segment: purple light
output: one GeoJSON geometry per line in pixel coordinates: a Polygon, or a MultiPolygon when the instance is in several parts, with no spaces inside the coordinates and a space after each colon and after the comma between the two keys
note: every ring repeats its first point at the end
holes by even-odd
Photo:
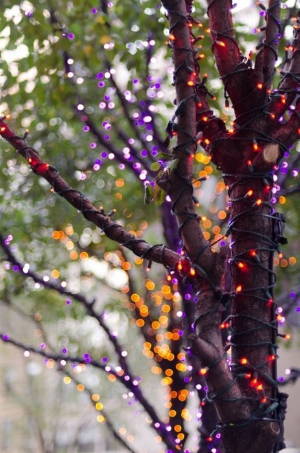
{"type": "Polygon", "coordinates": [[[90,355],[88,353],[84,353],[86,354],[82,354],[84,355],[82,356],[85,362],[87,363],[91,363],[92,359],[90,355]]]}
{"type": "Polygon", "coordinates": [[[69,33],[68,32],[67,37],[69,40],[74,40],[75,38],[75,34],[73,33],[69,33]]]}

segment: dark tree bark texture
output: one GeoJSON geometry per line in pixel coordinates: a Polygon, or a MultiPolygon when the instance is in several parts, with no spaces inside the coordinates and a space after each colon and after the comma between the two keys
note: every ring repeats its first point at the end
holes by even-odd
{"type": "MultiPolygon", "coordinates": [[[[280,1],[269,0],[265,13],[266,27],[254,63],[242,54],[234,34],[230,0],[207,0],[207,11],[212,42],[212,51],[226,94],[226,104],[230,100],[235,113],[234,127],[230,130],[210,109],[208,93],[195,48],[197,20],[193,15],[193,0],[162,0],[170,23],[170,42],[174,64],[174,84],[176,92],[176,111],[167,128],[169,136],[163,146],[174,160],[174,166],[157,174],[157,184],[167,192],[172,204],[165,202],[161,209],[166,245],[151,245],[129,233],[101,209],[96,209],[85,196],[70,187],[54,167],[42,161],[37,151],[27,145],[25,139],[14,134],[4,118],[0,120],[0,133],[28,163],[37,175],[47,180],[55,191],[112,239],[141,257],[164,265],[171,279],[178,283],[185,315],[184,335],[179,343],[171,345],[176,356],[184,342],[192,370],[189,383],[197,390],[204,415],[199,453],[215,449],[227,453],[274,453],[283,447],[283,424],[286,396],[278,391],[276,370],[278,329],[273,291],[275,280],[273,257],[285,240],[283,236],[283,217],[276,212],[273,191],[274,177],[283,156],[288,159],[292,147],[300,135],[300,14],[294,19],[294,42],[289,48],[278,88],[272,88],[274,70],[282,27],[280,21],[280,1]],[[204,238],[195,205],[193,190],[193,163],[198,144],[204,149],[221,172],[228,189],[228,207],[230,218],[226,234],[227,244],[220,247],[217,253],[212,251],[212,244],[204,238]],[[178,141],[171,147],[174,137],[178,141]]],[[[186,401],[173,401],[176,413],[169,433],[140,390],[116,374],[117,378],[131,389],[150,417],[155,429],[160,432],[169,452],[183,452],[186,435],[176,438],[176,426],[182,424],[181,412],[185,407],[186,401]]],[[[106,326],[102,325],[115,350],[123,369],[131,376],[132,372],[122,358],[120,345],[114,340],[106,326]]],[[[169,390],[177,395],[185,386],[182,376],[176,372],[169,390]]],[[[88,115],[83,111],[80,120],[88,125],[100,144],[103,138],[88,115]]],[[[125,117],[132,123],[130,113],[122,92],[113,80],[125,117]]],[[[142,333],[151,346],[155,339],[146,323],[142,333]]],[[[92,304],[79,297],[89,314],[97,318],[92,304]]],[[[154,358],[164,370],[168,365],[158,356],[154,358]]],[[[42,352],[43,356],[59,360],[60,356],[42,352]]],[[[20,342],[6,338],[8,342],[24,348],[20,342]]],[[[113,153],[118,157],[118,150],[109,144],[113,153]]],[[[6,251],[8,258],[12,263],[15,258],[6,251]]],[[[26,347],[29,351],[39,352],[33,348],[26,347]]],[[[127,141],[120,132],[119,139],[127,141]]],[[[135,306],[136,317],[140,313],[135,306]]],[[[80,358],[71,358],[80,363],[80,358]]]]}

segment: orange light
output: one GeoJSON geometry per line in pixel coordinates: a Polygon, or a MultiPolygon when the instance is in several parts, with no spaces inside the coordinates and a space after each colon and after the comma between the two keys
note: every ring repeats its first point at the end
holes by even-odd
{"type": "Polygon", "coordinates": [[[222,47],[226,47],[226,45],[223,41],[217,40],[216,43],[217,44],[222,47]]]}
{"type": "Polygon", "coordinates": [[[245,358],[241,358],[240,361],[241,364],[244,365],[248,364],[248,359],[244,357],[245,358]]]}
{"type": "Polygon", "coordinates": [[[208,369],[206,368],[201,368],[199,372],[199,374],[204,375],[206,375],[208,371],[208,369]]]}
{"type": "Polygon", "coordinates": [[[236,292],[239,293],[241,292],[243,288],[242,289],[242,285],[238,285],[236,288],[236,292]]]}
{"type": "Polygon", "coordinates": [[[256,205],[259,206],[261,205],[263,201],[261,200],[263,199],[257,199],[256,201],[256,205]]]}
{"type": "Polygon", "coordinates": [[[261,90],[263,88],[263,84],[261,83],[257,83],[256,87],[257,85],[257,89],[261,90]]]}
{"type": "Polygon", "coordinates": [[[194,268],[191,268],[190,270],[190,274],[191,276],[195,276],[196,274],[196,272],[194,268]]]}
{"type": "Polygon", "coordinates": [[[176,39],[174,35],[172,34],[170,34],[169,37],[170,40],[173,41],[176,39]]]}
{"type": "Polygon", "coordinates": [[[237,264],[240,269],[244,269],[245,268],[245,264],[242,262],[238,262],[238,264],[237,264]]]}
{"type": "Polygon", "coordinates": [[[195,85],[194,81],[190,80],[187,82],[187,85],[192,87],[193,86],[195,85]]]}
{"type": "Polygon", "coordinates": [[[205,140],[204,138],[204,142],[207,146],[208,145],[210,144],[210,140],[206,138],[205,140]]]}
{"type": "Polygon", "coordinates": [[[251,196],[253,195],[254,191],[251,189],[247,191],[246,195],[250,197],[251,196]]]}
{"type": "Polygon", "coordinates": [[[254,151],[258,151],[259,149],[259,147],[257,143],[254,143],[253,145],[253,149],[254,151]]]}

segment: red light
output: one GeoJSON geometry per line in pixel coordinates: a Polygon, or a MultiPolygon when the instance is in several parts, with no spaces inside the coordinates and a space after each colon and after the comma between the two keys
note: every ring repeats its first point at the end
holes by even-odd
{"type": "Polygon", "coordinates": [[[254,388],[257,387],[258,383],[258,380],[255,378],[251,380],[249,384],[250,386],[250,387],[254,388]]]}
{"type": "Polygon", "coordinates": [[[37,165],[36,169],[35,169],[38,174],[42,174],[47,172],[49,168],[49,164],[45,163],[40,163],[42,164],[37,165]]]}
{"type": "Polygon", "coordinates": [[[273,305],[273,299],[271,298],[267,300],[267,306],[270,307],[273,305]]]}

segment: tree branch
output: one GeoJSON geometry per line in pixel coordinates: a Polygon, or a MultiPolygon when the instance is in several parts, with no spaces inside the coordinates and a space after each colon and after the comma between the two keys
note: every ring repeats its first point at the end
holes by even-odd
{"type": "Polygon", "coordinates": [[[193,156],[197,148],[196,136],[197,132],[196,115],[196,105],[197,95],[195,90],[197,73],[195,65],[194,55],[189,24],[189,18],[186,8],[185,0],[179,0],[175,2],[170,0],[161,0],[168,12],[170,25],[170,35],[172,43],[174,64],[175,68],[174,79],[177,101],[177,109],[174,115],[177,119],[177,123],[172,124],[172,132],[177,135],[177,145],[174,151],[174,157],[178,159],[178,164],[171,174],[163,174],[158,182],[168,193],[172,200],[172,208],[176,215],[180,225],[179,232],[182,236],[187,254],[193,261],[199,259],[199,253],[202,253],[202,257],[208,266],[211,262],[211,253],[207,242],[204,238],[200,227],[194,204],[192,180],[193,164],[193,156]]]}
{"type": "Polygon", "coordinates": [[[268,7],[266,11],[266,19],[265,38],[259,46],[260,50],[256,56],[255,67],[260,74],[260,82],[265,82],[265,88],[267,89],[271,88],[274,72],[274,68],[277,57],[277,50],[282,31],[280,21],[281,0],[269,0],[268,7]]]}
{"type": "Polygon", "coordinates": [[[280,118],[287,108],[291,105],[295,98],[299,94],[300,80],[300,11],[295,19],[294,30],[294,39],[292,45],[289,47],[287,59],[287,70],[280,72],[283,76],[276,91],[275,89],[270,101],[272,101],[270,111],[274,112],[277,118],[280,118]]]}
{"type": "Polygon", "coordinates": [[[180,259],[180,255],[162,245],[156,245],[152,246],[142,239],[138,239],[133,235],[129,233],[119,224],[113,221],[110,216],[106,215],[103,210],[99,210],[82,194],[78,191],[71,188],[54,167],[42,161],[37,151],[28,145],[23,138],[15,135],[4,121],[0,119],[0,135],[12,145],[27,161],[34,172],[49,182],[55,192],[67,200],[73,206],[82,213],[85,218],[90,221],[103,230],[107,237],[121,244],[129,249],[138,256],[145,258],[151,261],[161,263],[170,268],[175,268],[180,259]]]}
{"type": "MultiPolygon", "coordinates": [[[[138,177],[140,173],[140,170],[135,168],[133,163],[130,159],[126,159],[124,155],[114,146],[110,143],[106,141],[89,114],[84,110],[79,112],[75,106],[74,110],[76,114],[84,124],[88,126],[91,133],[97,140],[100,144],[106,148],[107,150],[115,155],[117,160],[131,170],[138,180],[143,184],[143,183],[138,177]]],[[[134,157],[139,164],[146,169],[148,173],[152,176],[154,176],[154,174],[151,170],[146,161],[140,159],[135,149],[130,145],[126,139],[125,135],[121,131],[116,133],[123,142],[129,147],[134,157]]]]}
{"type": "Polygon", "coordinates": [[[144,397],[139,386],[134,385],[130,380],[126,380],[124,374],[120,374],[110,366],[104,365],[90,357],[88,361],[84,358],[67,356],[62,354],[47,352],[45,350],[26,345],[16,340],[11,338],[6,334],[0,333],[0,340],[4,343],[9,343],[24,351],[27,351],[41,356],[47,359],[53,360],[57,363],[63,360],[69,362],[86,365],[88,363],[89,365],[101,370],[107,374],[111,374],[127,388],[133,393],[136,399],[140,403],[151,419],[154,430],[158,432],[167,446],[171,448],[175,448],[174,439],[166,429],[166,427],[158,417],[154,408],[144,397]]]}
{"type": "Polygon", "coordinates": [[[231,11],[232,4],[232,0],[207,0],[209,21],[213,43],[212,49],[214,54],[219,73],[224,82],[225,88],[231,99],[234,107],[240,102],[242,90],[239,93],[239,89],[243,82],[243,77],[240,77],[240,73],[247,69],[247,67],[242,61],[242,55],[234,35],[231,11]]]}
{"type": "MultiPolygon", "coordinates": [[[[24,311],[17,306],[13,304],[9,301],[5,301],[6,305],[11,309],[23,317],[29,318],[38,328],[41,332],[43,340],[52,353],[54,353],[54,349],[50,342],[45,330],[45,329],[40,320],[37,319],[33,314],[29,314],[24,311]]],[[[115,428],[113,423],[106,411],[107,410],[102,409],[101,412],[105,418],[105,422],[109,430],[118,442],[130,452],[132,453],[136,453],[119,434],[115,428]]],[[[57,367],[57,371],[66,376],[71,378],[73,383],[77,385],[83,385],[78,379],[73,373],[69,371],[67,372],[62,365],[58,364],[57,367]]],[[[89,395],[91,403],[95,408],[95,404],[92,398],[94,392],[85,385],[84,386],[84,391],[89,395]]]]}

